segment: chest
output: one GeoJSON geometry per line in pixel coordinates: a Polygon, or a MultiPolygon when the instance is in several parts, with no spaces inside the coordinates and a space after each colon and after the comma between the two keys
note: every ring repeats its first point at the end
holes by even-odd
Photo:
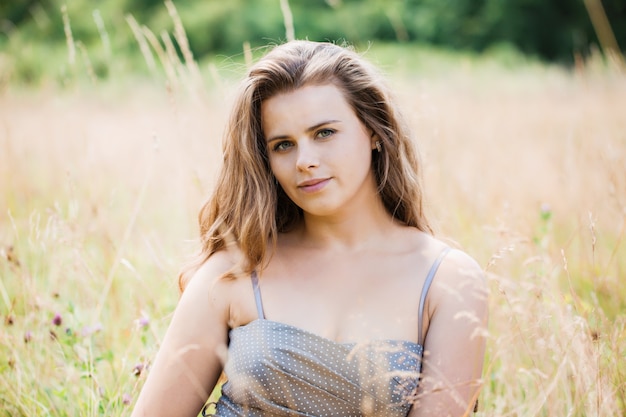
{"type": "Polygon", "coordinates": [[[331,259],[294,261],[269,269],[261,281],[261,290],[266,318],[294,325],[335,340],[356,342],[375,339],[397,339],[417,341],[417,330],[419,298],[425,274],[419,264],[399,257],[383,261],[367,258],[348,261],[330,258],[331,259]]]}
{"type": "Polygon", "coordinates": [[[264,410],[272,415],[282,415],[279,410],[292,410],[300,414],[289,415],[335,415],[339,409],[342,416],[403,416],[408,413],[418,384],[422,350],[420,346],[410,342],[389,340],[372,342],[367,344],[338,343],[289,325],[267,320],[258,320],[232,331],[229,349],[229,358],[225,368],[228,379],[223,391],[225,399],[241,406],[264,410]]]}

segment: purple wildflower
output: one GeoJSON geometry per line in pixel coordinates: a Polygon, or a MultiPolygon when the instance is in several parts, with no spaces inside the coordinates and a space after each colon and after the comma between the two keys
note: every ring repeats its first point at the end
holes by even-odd
{"type": "Polygon", "coordinates": [[[62,318],[60,314],[58,313],[56,313],[53,318],[52,323],[56,326],[60,326],[62,323],[62,318]]]}
{"type": "Polygon", "coordinates": [[[144,364],[142,363],[138,363],[134,366],[133,370],[133,374],[138,377],[140,376],[144,368],[144,364]]]}
{"type": "Polygon", "coordinates": [[[82,328],[81,335],[84,337],[86,337],[99,332],[103,329],[103,327],[101,323],[96,323],[95,325],[91,326],[86,326],[82,328]]]}
{"type": "Polygon", "coordinates": [[[141,328],[145,328],[146,327],[150,324],[150,320],[148,316],[144,315],[142,315],[138,320],[137,322],[139,327],[141,328]]]}

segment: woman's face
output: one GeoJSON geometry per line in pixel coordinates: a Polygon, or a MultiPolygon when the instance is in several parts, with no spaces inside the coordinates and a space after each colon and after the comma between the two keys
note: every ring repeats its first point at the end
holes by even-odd
{"type": "Polygon", "coordinates": [[[267,146],[270,166],[275,177],[289,198],[307,214],[315,216],[331,216],[343,213],[350,214],[351,210],[364,208],[364,204],[374,204],[378,198],[376,191],[376,184],[371,165],[372,151],[375,147],[371,133],[360,121],[340,90],[332,84],[305,86],[294,91],[276,95],[264,101],[261,108],[262,127],[267,146]]]}

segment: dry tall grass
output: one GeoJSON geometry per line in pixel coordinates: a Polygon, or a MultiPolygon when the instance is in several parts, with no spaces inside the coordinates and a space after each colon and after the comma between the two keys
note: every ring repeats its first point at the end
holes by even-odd
{"type": "MultiPolygon", "coordinates": [[[[225,120],[229,94],[211,87],[201,96],[158,87],[136,87],[112,94],[103,89],[68,92],[7,90],[0,98],[0,309],[0,416],[127,415],[177,300],[176,271],[194,245],[196,212],[210,187],[220,159],[220,133],[225,120]]],[[[617,416],[626,413],[626,300],[626,247],[624,240],[626,202],[626,77],[617,72],[588,65],[575,74],[552,68],[480,71],[463,66],[440,77],[394,77],[401,101],[422,150],[431,214],[436,218],[441,235],[455,239],[487,269],[491,286],[491,321],[480,416],[617,416]]]]}

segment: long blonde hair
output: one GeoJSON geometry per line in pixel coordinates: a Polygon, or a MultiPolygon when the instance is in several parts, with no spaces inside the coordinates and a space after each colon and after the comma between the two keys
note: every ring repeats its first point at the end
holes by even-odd
{"type": "Polygon", "coordinates": [[[372,164],[381,198],[390,215],[407,225],[432,234],[431,228],[423,210],[423,196],[418,155],[384,81],[376,69],[351,49],[331,43],[321,43],[309,41],[292,41],[275,47],[252,67],[240,85],[225,133],[223,148],[223,164],[212,194],[199,213],[201,248],[193,261],[183,269],[179,277],[179,285],[182,292],[190,276],[214,253],[223,249],[230,243],[235,243],[242,256],[239,267],[241,273],[248,274],[268,261],[268,245],[275,245],[278,233],[287,231],[302,219],[302,210],[292,202],[276,182],[270,169],[261,120],[261,106],[264,101],[278,93],[292,91],[306,85],[319,85],[331,83],[340,89],[362,123],[372,131],[382,143],[381,152],[374,150],[372,164]]]}

